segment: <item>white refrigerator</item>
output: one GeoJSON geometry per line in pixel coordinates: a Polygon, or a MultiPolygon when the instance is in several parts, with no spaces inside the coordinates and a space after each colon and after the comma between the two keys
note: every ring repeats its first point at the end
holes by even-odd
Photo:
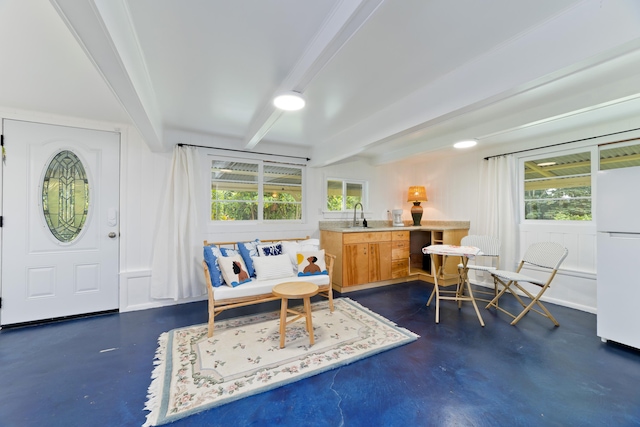
{"type": "Polygon", "coordinates": [[[597,183],[596,214],[597,238],[597,335],[604,341],[610,340],[640,349],[640,167],[630,167],[597,172],[597,183]]]}

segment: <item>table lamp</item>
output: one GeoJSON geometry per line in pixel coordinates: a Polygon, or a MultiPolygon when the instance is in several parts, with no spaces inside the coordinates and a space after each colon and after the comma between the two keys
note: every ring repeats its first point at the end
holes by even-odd
{"type": "Polygon", "coordinates": [[[411,209],[411,214],[414,222],[413,226],[420,226],[423,212],[423,209],[420,205],[421,202],[428,200],[426,194],[426,190],[424,186],[410,186],[408,192],[408,202],[413,202],[413,206],[411,209]]]}

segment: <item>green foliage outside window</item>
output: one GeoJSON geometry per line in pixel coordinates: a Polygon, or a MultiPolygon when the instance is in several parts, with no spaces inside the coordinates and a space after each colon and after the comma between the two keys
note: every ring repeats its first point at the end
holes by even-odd
{"type": "Polygon", "coordinates": [[[224,160],[213,160],[211,170],[212,177],[211,186],[211,219],[215,221],[251,221],[274,220],[302,220],[302,167],[286,166],[278,164],[264,164],[260,162],[240,162],[224,160]]]}
{"type": "Polygon", "coordinates": [[[212,190],[211,216],[211,220],[256,220],[258,207],[257,200],[257,193],[253,192],[243,192],[216,190],[212,190]]]}
{"type": "Polygon", "coordinates": [[[573,221],[592,221],[591,167],[590,152],[578,153],[533,160],[524,162],[524,197],[525,219],[532,220],[573,221]]]}
{"type": "Polygon", "coordinates": [[[352,210],[357,203],[363,203],[365,190],[365,182],[354,182],[336,179],[329,179],[327,182],[327,203],[326,205],[327,211],[335,211],[352,210]]]}

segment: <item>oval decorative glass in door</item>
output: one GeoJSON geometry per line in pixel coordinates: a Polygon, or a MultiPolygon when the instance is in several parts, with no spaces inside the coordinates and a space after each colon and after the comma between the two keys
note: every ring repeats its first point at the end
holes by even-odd
{"type": "Polygon", "coordinates": [[[80,159],[71,151],[65,150],[60,152],[52,159],[45,172],[42,188],[42,206],[47,225],[54,236],[61,242],[71,242],[79,235],[87,219],[89,203],[89,185],[85,169],[80,159]]]}

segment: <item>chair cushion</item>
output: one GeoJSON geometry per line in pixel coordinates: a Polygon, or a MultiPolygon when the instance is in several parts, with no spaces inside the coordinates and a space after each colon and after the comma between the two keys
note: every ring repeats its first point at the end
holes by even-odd
{"type": "Polygon", "coordinates": [[[526,282],[541,286],[542,286],[546,283],[546,279],[540,279],[519,273],[509,271],[501,270],[494,270],[489,272],[494,276],[507,281],[526,282]]]}
{"type": "Polygon", "coordinates": [[[301,281],[310,282],[320,286],[329,285],[329,275],[318,275],[316,276],[310,276],[302,278],[295,278],[297,277],[263,280],[253,279],[249,282],[237,287],[233,288],[225,286],[214,288],[214,297],[215,301],[223,301],[228,299],[241,298],[259,295],[270,294],[275,285],[289,281],[301,281]]]}

